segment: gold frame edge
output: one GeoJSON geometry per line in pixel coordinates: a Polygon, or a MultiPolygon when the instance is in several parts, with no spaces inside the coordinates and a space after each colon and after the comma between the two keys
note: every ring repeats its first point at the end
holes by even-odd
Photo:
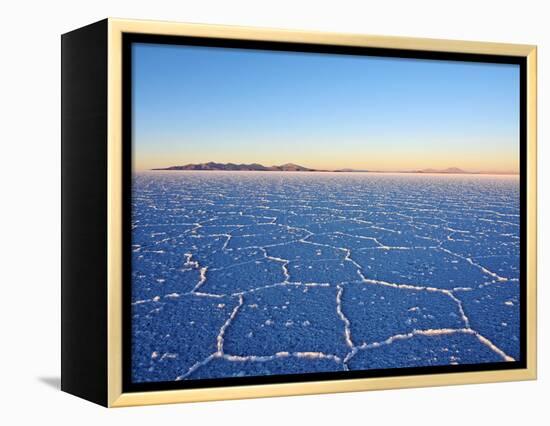
{"type": "Polygon", "coordinates": [[[107,108],[108,112],[107,151],[107,267],[108,284],[107,289],[107,366],[108,370],[107,379],[107,406],[112,407],[122,394],[122,228],[122,62],[122,33],[109,18],[108,25],[108,66],[108,85],[107,108]]]}
{"type": "Polygon", "coordinates": [[[515,381],[536,379],[537,347],[537,296],[536,292],[537,260],[537,147],[537,48],[533,45],[435,39],[316,32],[216,25],[193,24],[108,18],[108,109],[107,210],[108,254],[107,265],[108,287],[107,303],[108,369],[108,407],[115,407],[269,397],[421,387],[515,381]],[[527,236],[527,368],[507,370],[417,375],[258,385],[235,386],[195,389],[122,393],[122,88],[122,33],[134,33],[242,39],[324,44],[465,53],[503,55],[525,57],[527,61],[527,236]]]}

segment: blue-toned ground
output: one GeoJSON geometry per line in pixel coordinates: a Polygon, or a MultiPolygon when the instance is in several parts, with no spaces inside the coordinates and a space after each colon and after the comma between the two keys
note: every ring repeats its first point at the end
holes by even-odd
{"type": "Polygon", "coordinates": [[[520,359],[519,289],[519,179],[514,176],[496,176],[298,172],[177,172],[136,173],[133,186],[132,381],[145,382],[352,370],[496,362],[520,359]]]}

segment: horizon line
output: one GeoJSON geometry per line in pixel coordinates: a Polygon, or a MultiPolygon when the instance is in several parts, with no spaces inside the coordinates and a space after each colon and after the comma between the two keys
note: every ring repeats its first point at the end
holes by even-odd
{"type": "Polygon", "coordinates": [[[496,175],[519,175],[521,171],[507,170],[474,170],[453,166],[442,168],[427,167],[396,170],[388,169],[372,169],[368,167],[354,167],[324,168],[315,168],[292,162],[288,162],[277,165],[266,166],[261,163],[256,162],[252,163],[245,163],[208,161],[197,163],[188,163],[181,165],[174,165],[162,167],[150,167],[138,169],[134,169],[134,171],[280,171],[287,172],[290,170],[240,170],[184,169],[175,169],[181,167],[195,166],[211,164],[221,165],[248,166],[259,166],[267,168],[272,167],[295,166],[310,170],[303,170],[300,172],[336,172],[340,173],[344,172],[357,173],[398,173],[421,174],[473,174],[496,175]]]}
{"type": "Polygon", "coordinates": [[[459,172],[455,173],[449,172],[442,172],[403,171],[381,170],[343,170],[323,170],[301,171],[288,171],[266,170],[199,170],[155,169],[143,169],[139,170],[134,170],[133,173],[152,172],[200,172],[243,173],[297,173],[301,174],[310,173],[336,173],[340,174],[351,173],[358,174],[362,173],[369,174],[408,174],[429,175],[433,174],[448,175],[471,175],[504,176],[519,176],[520,172],[459,172]]]}

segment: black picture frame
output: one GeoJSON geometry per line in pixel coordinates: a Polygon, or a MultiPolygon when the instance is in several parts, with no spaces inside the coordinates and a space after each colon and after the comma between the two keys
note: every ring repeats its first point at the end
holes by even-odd
{"type": "Polygon", "coordinates": [[[109,18],[64,34],[61,38],[61,193],[61,390],[107,407],[148,404],[289,395],[436,385],[536,379],[536,51],[536,46],[510,44],[335,34],[114,19],[109,18]],[[130,380],[131,354],[131,257],[132,115],[132,43],[213,47],[246,50],[288,51],[316,54],[353,55],[519,65],[520,72],[519,147],[520,169],[520,359],[510,362],[371,370],[160,382],[134,383],[130,380]]]}

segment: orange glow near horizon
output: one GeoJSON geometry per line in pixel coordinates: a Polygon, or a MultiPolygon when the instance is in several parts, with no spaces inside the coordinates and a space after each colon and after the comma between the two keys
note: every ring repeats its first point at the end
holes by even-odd
{"type": "Polygon", "coordinates": [[[151,153],[147,155],[134,156],[134,170],[139,171],[166,167],[209,162],[245,164],[256,163],[269,166],[291,163],[314,169],[325,170],[351,169],[375,171],[410,171],[428,169],[440,170],[454,167],[470,172],[487,172],[512,174],[519,173],[519,156],[509,152],[485,152],[481,149],[471,153],[462,152],[458,149],[454,152],[422,151],[417,153],[413,150],[396,152],[389,151],[361,149],[351,153],[337,150],[329,150],[325,154],[322,149],[316,152],[309,152],[301,149],[298,145],[292,152],[275,152],[263,153],[261,148],[252,153],[235,152],[228,149],[220,152],[204,153],[199,148],[172,152],[164,154],[160,152],[151,153]]]}

